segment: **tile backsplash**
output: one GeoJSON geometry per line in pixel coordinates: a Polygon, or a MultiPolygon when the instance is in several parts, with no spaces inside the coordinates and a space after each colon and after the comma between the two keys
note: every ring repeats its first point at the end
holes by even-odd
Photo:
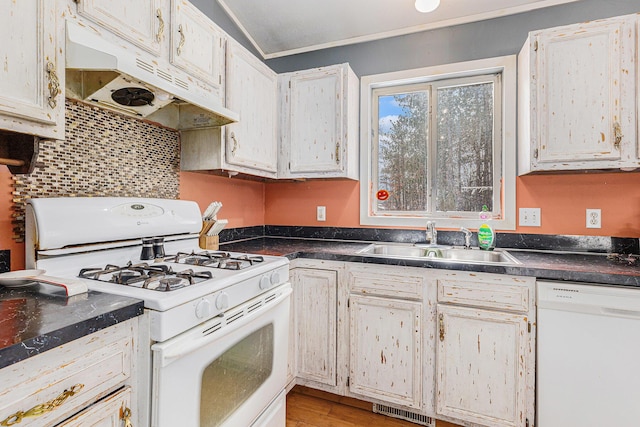
{"type": "Polygon", "coordinates": [[[64,141],[41,140],[36,165],[32,174],[17,175],[13,176],[14,196],[13,216],[14,222],[13,238],[17,241],[24,241],[24,219],[25,201],[29,198],[69,196],[73,197],[102,196],[178,198],[179,192],[180,151],[178,132],[149,123],[75,101],[67,100],[65,118],[66,133],[64,141]]]}

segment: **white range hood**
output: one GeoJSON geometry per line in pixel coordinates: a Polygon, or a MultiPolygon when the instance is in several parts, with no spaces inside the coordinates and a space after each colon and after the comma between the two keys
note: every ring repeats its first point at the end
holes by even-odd
{"type": "Polygon", "coordinates": [[[66,58],[67,80],[66,97],[78,99],[132,116],[148,118],[177,129],[189,129],[220,126],[238,121],[240,115],[223,107],[216,96],[207,92],[168,64],[159,65],[162,61],[155,58],[151,59],[110,43],[93,31],[74,22],[66,21],[66,58]]]}

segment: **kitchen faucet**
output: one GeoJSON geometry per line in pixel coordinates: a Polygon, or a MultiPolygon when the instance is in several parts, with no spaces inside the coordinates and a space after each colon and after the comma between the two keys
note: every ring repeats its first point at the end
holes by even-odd
{"type": "Polygon", "coordinates": [[[460,231],[464,233],[464,238],[465,242],[464,245],[464,249],[471,249],[470,241],[472,234],[467,228],[461,226],[460,231]]]}
{"type": "Polygon", "coordinates": [[[426,240],[429,244],[436,245],[437,243],[437,230],[435,226],[435,221],[428,221],[426,225],[426,240]]]}

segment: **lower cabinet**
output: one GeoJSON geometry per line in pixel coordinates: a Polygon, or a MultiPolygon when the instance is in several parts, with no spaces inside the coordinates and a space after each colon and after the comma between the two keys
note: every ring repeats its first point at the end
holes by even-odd
{"type": "Polygon", "coordinates": [[[534,425],[535,405],[535,278],[410,267],[297,259],[292,262],[291,277],[294,290],[294,306],[290,346],[290,373],[293,384],[298,384],[391,407],[409,413],[471,427],[525,427],[534,425]]]}
{"type": "Polygon", "coordinates": [[[298,343],[296,357],[297,376],[302,379],[333,387],[337,386],[337,378],[336,374],[337,362],[337,271],[312,268],[298,268],[293,270],[292,281],[294,289],[295,309],[295,339],[298,343]]]}
{"type": "Polygon", "coordinates": [[[135,377],[135,356],[134,345],[137,341],[138,319],[132,319],[91,334],[0,370],[0,382],[3,386],[0,392],[0,425],[12,425],[22,423],[33,427],[58,425],[67,426],[124,426],[127,420],[137,426],[137,408],[131,387],[135,377]]]}
{"type": "Polygon", "coordinates": [[[349,389],[352,393],[418,409],[422,407],[422,302],[406,301],[390,298],[350,295],[350,362],[349,389]]]}
{"type": "Polygon", "coordinates": [[[534,414],[534,344],[533,321],[528,315],[535,316],[533,292],[535,280],[531,278],[463,273],[444,275],[438,279],[438,315],[436,365],[436,416],[452,420],[460,420],[491,427],[525,427],[533,424],[534,414]]]}

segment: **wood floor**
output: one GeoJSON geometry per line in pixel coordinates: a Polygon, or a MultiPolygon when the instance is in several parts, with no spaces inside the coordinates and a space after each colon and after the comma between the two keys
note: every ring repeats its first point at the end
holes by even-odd
{"type": "MultiPolygon", "coordinates": [[[[296,386],[287,394],[287,420],[286,427],[419,427],[415,424],[371,412],[371,404],[352,399],[330,395],[304,387],[296,386]]],[[[444,422],[437,422],[437,427],[459,427],[455,425],[444,422]]]]}

